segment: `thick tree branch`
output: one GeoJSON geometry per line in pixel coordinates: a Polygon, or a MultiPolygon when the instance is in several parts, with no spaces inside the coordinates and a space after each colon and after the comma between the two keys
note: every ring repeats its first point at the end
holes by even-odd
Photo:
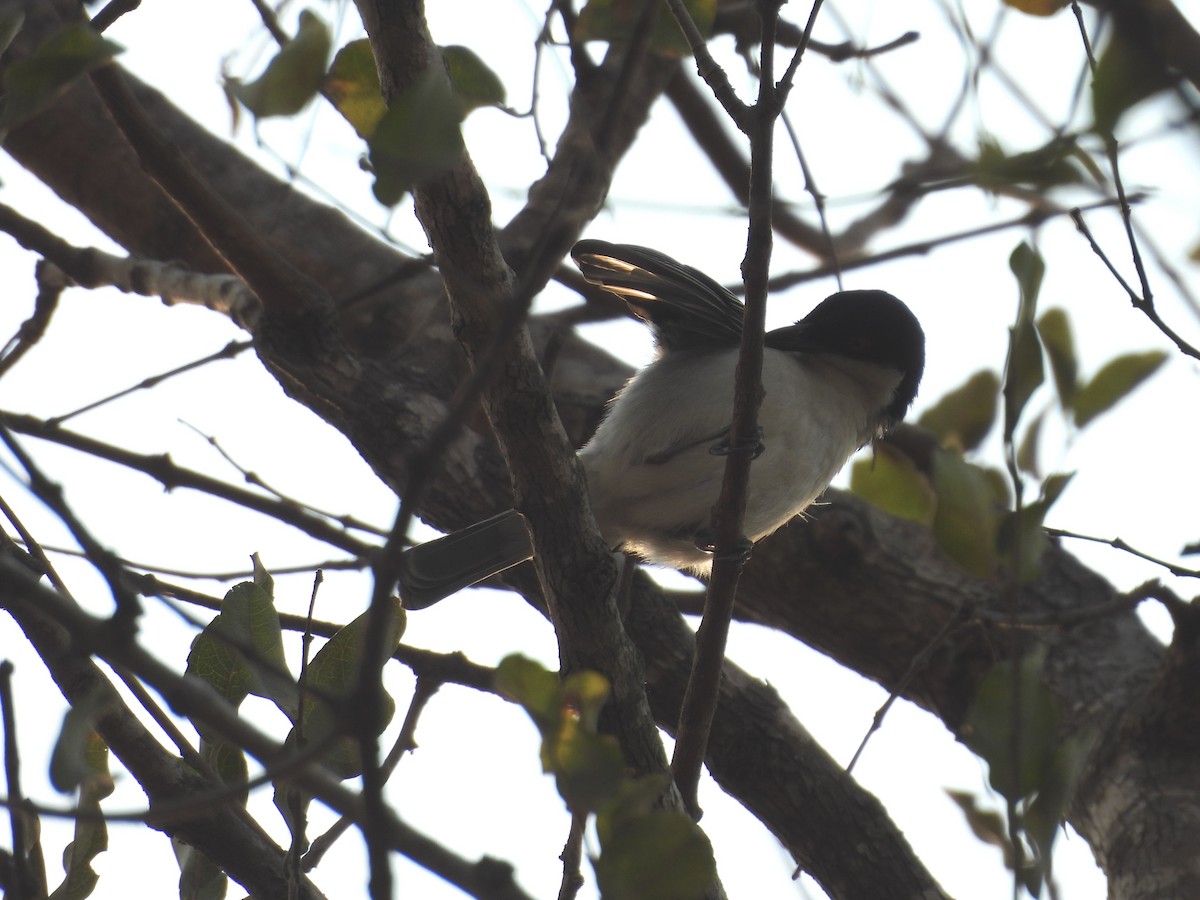
{"type": "MultiPolygon", "coordinates": [[[[613,693],[608,715],[630,765],[638,772],[664,771],[666,758],[645,698],[640,663],[625,634],[615,602],[616,570],[588,509],[581,469],[556,413],[551,396],[524,326],[512,328],[514,306],[520,313],[549,274],[533,270],[519,286],[502,256],[491,219],[489,197],[470,161],[464,156],[448,173],[419,186],[415,192],[416,212],[428,236],[448,290],[456,333],[473,365],[483,363],[495,341],[508,339],[492,362],[491,376],[482,387],[482,400],[507,464],[517,506],[531,522],[539,574],[559,638],[563,671],[589,668],[609,678],[613,693]]],[[[360,9],[376,55],[385,97],[393,96],[430,65],[440,65],[439,52],[428,35],[419,3],[362,3],[360,9]]]]}
{"type": "MultiPolygon", "coordinates": [[[[350,347],[302,369],[284,371],[265,357],[289,392],[343,431],[387,482],[403,494],[407,484],[407,458],[439,421],[462,374],[463,356],[454,349],[438,276],[422,261],[405,260],[328,210],[280,184],[193,123],[148,88],[135,89],[157,123],[223,195],[243,197],[254,228],[334,297],[361,299],[341,306],[341,322],[350,347]]],[[[965,603],[988,605],[995,600],[989,587],[961,576],[938,554],[924,530],[887,519],[852,500],[840,499],[760,545],[742,580],[744,609],[762,623],[782,628],[886,685],[894,685],[919,650],[965,603]]],[[[1172,798],[1195,794],[1196,774],[1189,763],[1169,765],[1148,742],[1156,732],[1136,725],[1139,709],[1152,709],[1153,685],[1179,683],[1160,673],[1165,655],[1132,615],[1117,615],[1046,634],[1052,645],[1045,672],[1073,731],[1089,721],[1101,724],[1102,737],[1069,814],[1112,876],[1117,897],[1148,870],[1136,851],[1151,852],[1137,834],[1181,834],[1197,830],[1192,811],[1172,798]]],[[[10,136],[5,149],[135,253],[160,259],[184,258],[197,270],[218,271],[222,264],[140,173],[84,84],[10,136]],[[105,178],[80,177],[101,169],[105,178]]],[[[754,713],[774,717],[783,708],[739,690],[734,699],[723,697],[708,763],[728,790],[760,814],[801,860],[828,852],[817,835],[788,828],[812,822],[812,801],[779,791],[779,785],[808,784],[785,765],[803,741],[788,729],[753,729],[754,713]],[[751,743],[762,761],[747,756],[751,743]]],[[[603,105],[610,72],[576,88],[572,118],[549,173],[504,233],[505,252],[520,272],[551,224],[567,223],[564,242],[599,203],[623,146],[618,141],[608,158],[596,160],[585,117],[603,105]],[[585,184],[580,203],[565,192],[585,184]]],[[[423,512],[443,528],[467,524],[508,504],[506,476],[486,432],[465,431],[446,453],[446,475],[435,484],[423,512]]],[[[956,729],[981,674],[1011,642],[975,624],[955,631],[915,679],[907,694],[956,729]]],[[[626,374],[613,360],[570,338],[554,371],[558,406],[576,442],[586,436],[603,403],[626,374]]],[[[1112,588],[1057,548],[1027,599],[1031,612],[1106,604],[1114,598],[1112,588]]],[[[634,635],[647,660],[656,717],[669,724],[675,712],[655,687],[691,649],[669,636],[646,635],[634,618],[634,635]]],[[[628,114],[616,120],[631,141],[670,66],[651,71],[645,82],[633,82],[628,114]]],[[[37,7],[14,49],[36,34],[37,7]]]]}
{"type": "MultiPolygon", "coordinates": [[[[162,695],[175,710],[229,738],[267,766],[283,764],[288,778],[340,813],[361,824],[365,815],[362,800],[319,766],[309,763],[288,767],[290,751],[239,716],[233,708],[199,680],[178,675],[128,635],[117,634],[63,596],[38,584],[36,577],[10,561],[0,560],[0,582],[3,586],[4,608],[11,613],[51,668],[51,674],[69,702],[82,703],[93,690],[112,691],[98,669],[79,649],[87,646],[108,662],[125,666],[162,695]]],[[[156,826],[177,834],[209,856],[258,897],[288,897],[283,850],[271,842],[237,804],[199,802],[188,817],[165,816],[156,826]]],[[[153,808],[156,802],[175,804],[225,793],[223,785],[213,785],[178,759],[167,754],[116,697],[97,724],[102,736],[147,792],[153,808]]],[[[466,861],[393,816],[389,816],[382,837],[388,845],[476,897],[528,900],[513,880],[510,866],[492,860],[466,861]]],[[[302,897],[318,898],[320,893],[306,879],[301,882],[302,897]]]]}

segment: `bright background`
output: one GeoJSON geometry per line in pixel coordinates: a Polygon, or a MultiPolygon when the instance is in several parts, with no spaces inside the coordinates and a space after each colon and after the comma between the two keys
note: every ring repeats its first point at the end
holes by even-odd
{"type": "MultiPolygon", "coordinates": [[[[238,482],[241,476],[186,424],[214,437],[239,464],[290,497],[387,527],[396,502],[343,438],[289,399],[249,354],[131,395],[70,422],[77,430],[238,482]]],[[[446,685],[421,717],[418,751],[401,762],[389,794],[400,816],[469,859],[485,854],[515,863],[520,884],[536,898],[556,895],[569,820],[551,781],[540,773],[536,731],[523,712],[492,696],[446,685]]],[[[1049,524],[1109,537],[1169,559],[1197,536],[1177,510],[1193,509],[1200,487],[1194,456],[1196,365],[1176,354],[1149,384],[1082,434],[1051,428],[1043,437],[1046,471],[1078,471],[1049,524]]],[[[54,447],[25,441],[83,520],[107,546],[137,562],[204,573],[245,572],[252,551],[271,569],[316,566],[336,553],[261,517],[182,490],[167,495],[149,478],[54,447]]],[[[103,291],[71,290],[42,344],[0,382],[0,409],[59,415],[215,350],[243,334],[214,313],[103,291]]],[[[932,717],[901,701],[855,769],[861,784],[877,794],[946,890],[957,897],[1001,900],[1013,894],[997,850],[973,838],[944,789],[986,791],[985,768],[932,717]]],[[[981,367],[1000,369],[1018,294],[1007,255],[1028,233],[1017,229],[846,275],[846,287],[885,287],[913,306],[928,334],[928,364],[916,414],[981,367]]],[[[745,221],[663,101],[616,177],[608,203],[588,235],[653,246],[728,283],[738,280],[745,221]]],[[[896,160],[924,155],[914,133],[880,110],[872,68],[858,61],[834,66],[813,53],[804,62],[789,106],[835,230],[865,211],[895,173],[896,160]]],[[[128,49],[120,60],[216,133],[229,137],[230,117],[218,80],[224,56],[233,74],[255,75],[272,53],[249,3],[170,4],[147,3],[108,32],[128,49]]],[[[967,17],[978,35],[989,33],[1000,6],[987,2],[900,4],[868,1],[835,4],[858,40],[874,46],[916,29],[921,41],[875,60],[877,71],[935,129],[960,88],[966,50],[945,28],[945,17],[967,17]]],[[[777,688],[801,720],[836,758],[848,762],[886,693],[785,636],[739,624],[731,636],[730,657],[777,688]]],[[[361,145],[330,107],[317,104],[295,121],[241,126],[236,143],[277,173],[287,165],[405,247],[426,248],[407,202],[391,213],[377,206],[357,162],[361,145]]],[[[1118,352],[1169,346],[1127,300],[1064,216],[1041,228],[1036,241],[1049,264],[1040,307],[1069,309],[1085,377],[1118,352]]],[[[1122,157],[1127,187],[1154,192],[1134,216],[1172,260],[1200,239],[1195,147],[1164,124],[1182,115],[1173,102],[1155,101],[1138,108],[1125,122],[1128,135],[1154,134],[1122,157]]],[[[493,664],[516,650],[556,667],[556,645],[549,624],[514,596],[475,590],[410,617],[405,642],[493,664]]],[[[513,107],[528,108],[542,9],[527,1],[442,0],[426,10],[437,43],[469,45],[501,76],[513,107]]],[[[761,825],[706,780],[700,803],[730,897],[824,896],[810,881],[791,882],[792,861],[761,825]]],[[[1077,27],[1069,11],[1043,21],[1008,13],[995,52],[1055,123],[1066,112],[1083,57],[1077,27]]],[[[531,121],[484,109],[467,120],[466,139],[503,223],[521,206],[527,185],[544,171],[531,121]]],[[[26,793],[49,806],[70,806],[45,781],[45,767],[65,705],[9,620],[0,620],[0,655],[15,659],[26,793]]],[[[95,897],[172,896],[178,874],[165,836],[114,824],[95,897]]],[[[1049,135],[994,78],[984,76],[949,135],[965,150],[989,132],[1014,151],[1039,146],[1049,135]]],[[[874,250],[950,233],[1024,212],[1015,202],[965,188],[926,199],[902,228],[877,240],[874,250]]],[[[118,249],[6,157],[0,157],[3,200],[79,245],[118,249]]],[[[1070,831],[1056,846],[1055,871],[1063,900],[1104,897],[1105,883],[1085,843],[1070,831]]],[[[314,876],[330,897],[366,896],[363,846],[353,834],[342,839],[314,876]]],[[[0,239],[5,285],[0,334],[12,334],[32,309],[32,259],[0,239]]],[[[347,621],[366,606],[370,586],[364,576],[327,571],[316,615],[347,621]]],[[[1108,548],[1073,542],[1069,548],[1123,589],[1165,572],[1108,548]]],[[[539,87],[542,128],[554,143],[572,78],[560,56],[546,53],[539,87]]],[[[145,642],[182,669],[192,633],[152,601],[142,631],[145,642]]],[[[63,528],[25,491],[9,468],[0,489],[46,546],[68,546],[63,528]]],[[[588,328],[587,336],[636,365],[649,361],[651,347],[644,329],[627,321],[588,328]]],[[[770,325],[793,321],[837,286],[828,279],[774,297],[770,325]]],[[[1196,344],[1197,311],[1156,271],[1154,284],[1162,314],[1196,344]]],[[[397,895],[435,899],[462,895],[404,860],[396,860],[397,895]]],[[[1088,216],[1099,241],[1131,278],[1119,217],[1108,211],[1088,216]]],[[[776,159],[780,194],[809,209],[798,168],[781,133],[776,159]]],[[[79,597],[107,609],[107,592],[86,566],[54,558],[79,597]]],[[[280,608],[303,611],[312,585],[309,574],[276,578],[280,608]]],[[[46,818],[43,836],[52,887],[70,824],[46,818]]],[[[146,800],[127,775],[106,809],[138,810],[146,800]]],[[[261,820],[283,843],[287,834],[266,792],[251,801],[261,820]]],[[[749,81],[725,38],[713,47],[746,98],[749,81]]],[[[389,682],[399,708],[390,736],[403,718],[412,680],[396,665],[389,682]]],[[[775,273],[803,269],[807,257],[776,241],[775,273]]],[[[245,708],[263,726],[283,724],[273,707],[251,699],[245,708]]],[[[814,36],[835,43],[846,36],[824,12],[814,36]]],[[[1159,609],[1142,612],[1165,639],[1171,626],[1159,609]]],[[[233,581],[209,580],[196,586],[220,596],[233,581]]],[[[1081,190],[1054,195],[1063,204],[1095,199],[1081,190]]],[[[356,36],[350,9],[335,45],[356,36]]],[[[1200,21],[1200,2],[1179,4],[1191,22],[1200,21]]],[[[552,285],[544,308],[571,301],[552,285]]],[[[784,14],[802,22],[808,8],[792,4],[784,14]]],[[[1032,403],[1034,411],[1054,401],[1045,388],[1032,403]]],[[[993,434],[985,455],[998,462],[1000,443],[993,434]]],[[[315,807],[310,835],[320,833],[322,813],[315,807]]],[[[292,29],[298,6],[281,16],[292,29]]],[[[1194,289],[1196,268],[1180,271],[1194,289]]]]}

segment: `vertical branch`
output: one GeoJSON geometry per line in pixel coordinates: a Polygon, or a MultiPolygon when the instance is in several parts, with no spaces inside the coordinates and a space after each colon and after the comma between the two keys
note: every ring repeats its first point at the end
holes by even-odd
{"type": "Polygon", "coordinates": [[[30,897],[45,896],[44,876],[40,881],[30,864],[29,849],[32,843],[26,820],[28,813],[20,787],[20,769],[19,752],[16,741],[16,719],[13,705],[12,682],[13,664],[8,659],[0,663],[0,710],[4,733],[4,765],[13,850],[13,870],[14,882],[11,886],[15,897],[30,897]]]}
{"type": "Polygon", "coordinates": [[[722,669],[738,579],[747,554],[742,530],[751,465],[757,440],[757,414],[763,395],[761,380],[768,268],[772,242],[771,217],[773,128],[782,104],[774,82],[775,35],[780,4],[777,0],[762,0],[759,5],[762,31],[759,95],[750,117],[751,164],[749,237],[743,273],[747,291],[746,309],[738,367],[736,371],[730,455],[726,465],[721,494],[714,512],[716,551],[688,687],[683,700],[672,768],[676,784],[694,816],[700,814],[697,796],[699,778],[718,697],[722,669]]]}
{"type": "MultiPolygon", "coordinates": [[[[1072,210],[1071,214],[1077,228],[1088,241],[1092,249],[1102,260],[1127,294],[1133,307],[1143,313],[1184,353],[1195,358],[1200,358],[1200,351],[1172,329],[1161,317],[1156,309],[1148,276],[1138,243],[1132,219],[1132,205],[1125,189],[1119,166],[1119,145],[1114,131],[1111,127],[1101,134],[1112,174],[1114,187],[1135,270],[1139,281],[1140,293],[1127,282],[1108,259],[1086,227],[1078,210],[1072,210]]],[[[1095,77],[1097,62],[1082,13],[1076,1],[1071,4],[1075,16],[1091,73],[1095,77]]]]}

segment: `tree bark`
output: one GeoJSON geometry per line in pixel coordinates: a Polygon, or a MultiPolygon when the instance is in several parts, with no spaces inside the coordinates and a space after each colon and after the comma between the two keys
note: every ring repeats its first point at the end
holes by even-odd
{"type": "MultiPolygon", "coordinates": [[[[276,252],[333,296],[345,342],[299,368],[259,351],[287,392],[346,434],[384,481],[402,496],[408,493],[411,457],[439,425],[466,370],[446,309],[442,278],[421,260],[408,259],[361,232],[343,217],[283,184],[194,123],[156,92],[142,85],[135,91],[157,124],[221,196],[241,198],[240,208],[276,252]]],[[[891,689],[949,622],[955,624],[903,690],[959,734],[967,705],[990,665],[1027,645],[977,613],[1005,609],[997,586],[970,579],[940,555],[927,529],[890,518],[851,497],[832,493],[833,501],[759,545],[743,576],[740,600],[746,618],[783,630],[891,689]]],[[[1063,712],[1063,737],[1086,731],[1094,738],[1068,815],[1108,874],[1112,897],[1200,896],[1200,866],[1188,837],[1200,832],[1200,742],[1188,686],[1195,684],[1196,632],[1184,619],[1169,650],[1154,640],[1129,611],[1037,632],[1049,648],[1044,673],[1063,712]]],[[[877,804],[836,770],[770,691],[730,667],[707,763],[720,783],[753,811],[836,896],[855,896],[864,870],[890,862],[916,897],[937,889],[877,804]],[[830,827],[843,816],[868,844],[830,827]]],[[[4,149],[130,252],[161,259],[182,259],[201,271],[218,270],[222,260],[143,173],[86,84],[79,84],[49,110],[10,134],[4,149]]],[[[654,98],[678,65],[661,63],[623,99],[606,152],[598,157],[586,124],[603,104],[614,73],[603,66],[576,87],[572,115],[547,176],[532,189],[529,203],[500,235],[500,246],[519,277],[554,256],[538,236],[555,234],[554,253],[571,242],[602,200],[613,168],[635,136],[654,98]]],[[[420,511],[440,529],[462,527],[512,503],[508,474],[487,426],[473,425],[451,441],[420,511]]],[[[672,729],[691,643],[679,616],[649,599],[638,602],[626,626],[645,661],[652,710],[662,728],[672,729]]],[[[568,335],[551,378],[555,404],[573,443],[581,444],[628,371],[604,353],[568,335]]],[[[1021,612],[1057,613],[1106,604],[1115,598],[1114,588],[1055,545],[1039,579],[1021,590],[1021,612]]],[[[14,47],[15,56],[50,25],[35,12],[14,47]]],[[[458,263],[442,255],[448,279],[458,263]]],[[[536,598],[537,588],[525,577],[524,592],[536,598]]]]}

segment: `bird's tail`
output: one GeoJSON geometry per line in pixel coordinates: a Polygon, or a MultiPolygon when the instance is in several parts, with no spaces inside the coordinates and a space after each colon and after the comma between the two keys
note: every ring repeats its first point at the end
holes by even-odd
{"type": "Polygon", "coordinates": [[[452,594],[532,558],[532,542],[524,516],[515,510],[508,510],[479,523],[408,549],[404,554],[405,565],[401,579],[401,596],[406,609],[424,609],[452,594]]]}
{"type": "Polygon", "coordinates": [[[701,346],[735,346],[740,342],[744,312],[742,302],[722,285],[700,271],[649,248],[584,239],[574,246],[571,254],[586,280],[623,298],[634,313],[651,325],[660,344],[668,351],[701,346]]]}

